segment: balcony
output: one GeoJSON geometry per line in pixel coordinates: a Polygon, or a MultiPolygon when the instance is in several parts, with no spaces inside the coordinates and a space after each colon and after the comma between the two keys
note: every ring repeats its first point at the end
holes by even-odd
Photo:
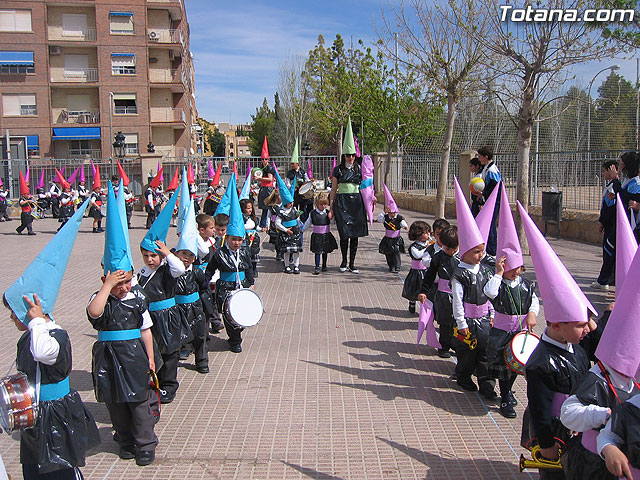
{"type": "Polygon", "coordinates": [[[100,113],[98,109],[91,109],[76,111],[62,109],[55,119],[56,115],[54,111],[54,122],[61,124],[95,124],[100,123],[100,113]]]}
{"type": "Polygon", "coordinates": [[[98,68],[85,68],[71,69],[51,68],[51,82],[84,83],[98,82],[98,68]]]}
{"type": "Polygon", "coordinates": [[[181,29],[149,29],[147,33],[148,33],[148,38],[150,42],[164,44],[180,44],[184,47],[184,38],[181,29]]]}
{"type": "Polygon", "coordinates": [[[186,158],[186,149],[182,147],[170,146],[159,146],[155,146],[156,153],[161,154],[166,158],[186,158]]]}
{"type": "Polygon", "coordinates": [[[83,42],[91,42],[96,41],[97,35],[96,28],[83,28],[85,29],[71,30],[72,31],[62,30],[50,31],[48,35],[49,41],[60,41],[83,42]]]}
{"type": "Polygon", "coordinates": [[[150,121],[154,123],[181,123],[184,127],[186,124],[186,117],[183,109],[173,108],[151,107],[150,110],[150,121]]]}
{"type": "Polygon", "coordinates": [[[179,69],[149,69],[149,78],[150,82],[157,83],[182,83],[182,77],[179,69]]]}

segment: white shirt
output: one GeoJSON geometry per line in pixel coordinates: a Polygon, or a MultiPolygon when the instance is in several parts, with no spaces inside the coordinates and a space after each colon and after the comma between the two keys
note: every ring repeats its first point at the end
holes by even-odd
{"type": "MultiPolygon", "coordinates": [[[[282,218],[278,215],[275,220],[275,225],[278,230],[286,232],[289,228],[290,227],[285,227],[282,222],[282,218]]],[[[287,215],[292,211],[294,207],[289,207],[291,208],[283,208],[281,212],[285,215],[287,215]]]]}
{"type": "Polygon", "coordinates": [[[60,349],[60,345],[56,339],[49,334],[50,330],[61,329],[61,327],[52,321],[47,322],[43,317],[36,317],[29,322],[27,326],[31,333],[30,344],[30,349],[35,361],[48,365],[52,365],[56,362],[60,349]]]}
{"type": "MultiPolygon", "coordinates": [[[[611,429],[611,419],[609,419],[604,428],[600,432],[597,438],[597,448],[598,454],[602,456],[602,451],[604,447],[611,444],[621,447],[624,443],[623,439],[614,433],[611,429]]],[[[640,395],[636,395],[626,401],[633,405],[637,408],[640,408],[640,395]]]]}
{"type": "MultiPolygon", "coordinates": [[[[380,223],[384,223],[385,215],[387,215],[383,212],[377,216],[376,221],[380,223]]],[[[408,226],[407,222],[403,219],[401,222],[401,228],[408,228],[408,226]]],[[[394,218],[389,217],[392,219],[394,218]]]]}
{"type": "Polygon", "coordinates": [[[154,269],[145,265],[140,271],[140,275],[145,278],[150,276],[155,273],[158,268],[166,262],[169,266],[170,273],[173,278],[177,278],[181,276],[185,271],[185,267],[181,260],[180,260],[172,253],[165,257],[162,261],[158,267],[154,269]]]}
{"type": "MultiPolygon", "coordinates": [[[[604,407],[596,405],[585,405],[578,399],[576,395],[572,395],[562,404],[560,421],[569,429],[577,432],[581,432],[602,427],[608,421],[608,407],[604,407]]],[[[628,393],[632,391],[634,387],[633,379],[626,379],[618,374],[603,363],[608,373],[613,386],[628,393]]],[[[595,365],[589,370],[604,380],[602,373],[599,366],[595,365]]]]}
{"type": "Polygon", "coordinates": [[[574,353],[574,349],[572,344],[570,343],[562,343],[553,339],[547,335],[547,328],[546,327],[541,337],[542,340],[547,342],[560,348],[570,353],[574,353]]]}
{"type": "MultiPolygon", "coordinates": [[[[453,315],[459,330],[469,328],[464,314],[464,305],[463,300],[464,290],[462,284],[453,277],[450,281],[452,293],[452,299],[453,315]]],[[[480,264],[471,265],[461,261],[458,266],[469,270],[476,275],[480,269],[480,264]]],[[[489,314],[492,319],[495,313],[491,304],[489,302],[489,314]]]]}

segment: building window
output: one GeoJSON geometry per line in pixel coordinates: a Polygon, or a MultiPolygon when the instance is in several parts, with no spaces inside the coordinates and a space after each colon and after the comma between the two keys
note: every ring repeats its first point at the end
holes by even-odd
{"type": "Polygon", "coordinates": [[[136,75],[136,63],[135,54],[121,53],[112,53],[111,57],[112,75],[136,75]]]}
{"type": "Polygon", "coordinates": [[[69,154],[74,156],[81,155],[90,155],[94,152],[91,147],[91,140],[69,140],[69,154]]]}
{"type": "Polygon", "coordinates": [[[133,13],[129,12],[110,12],[110,34],[134,34],[133,13]]]}
{"type": "Polygon", "coordinates": [[[37,115],[36,100],[36,94],[5,94],[2,96],[3,104],[3,116],[33,116],[37,115]]]}
{"type": "Polygon", "coordinates": [[[87,30],[87,16],[84,14],[62,14],[62,33],[63,37],[85,37],[87,30]]]}
{"type": "Polygon", "coordinates": [[[114,114],[137,114],[137,105],[136,94],[113,94],[114,108],[114,114]]]}
{"type": "Polygon", "coordinates": [[[138,141],[138,134],[125,134],[125,154],[139,154],[138,141]]]}
{"type": "Polygon", "coordinates": [[[0,74],[24,74],[35,73],[33,54],[33,52],[23,51],[0,51],[0,74]]]}
{"type": "Polygon", "coordinates": [[[0,9],[0,32],[32,32],[31,14],[31,10],[14,10],[0,9]]]}

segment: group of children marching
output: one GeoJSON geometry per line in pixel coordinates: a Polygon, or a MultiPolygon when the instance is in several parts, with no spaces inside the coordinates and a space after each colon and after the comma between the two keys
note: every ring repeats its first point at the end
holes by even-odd
{"type": "MultiPolygon", "coordinates": [[[[640,350],[636,341],[640,330],[640,292],[635,281],[623,280],[640,274],[640,257],[623,208],[618,198],[618,231],[624,231],[629,240],[617,242],[617,255],[625,259],[616,266],[617,301],[596,323],[588,314],[596,312],[522,206],[518,206],[530,250],[539,289],[544,302],[546,327],[540,338],[532,334],[540,308],[535,285],[521,277],[524,267],[523,257],[510,208],[500,207],[496,257],[487,255],[485,249],[492,213],[474,218],[456,180],[456,203],[457,227],[442,219],[435,220],[433,227],[435,241],[431,243],[431,230],[427,222],[415,221],[409,229],[411,268],[404,282],[402,296],[409,300],[409,312],[416,313],[416,302],[420,302],[419,338],[425,330],[428,344],[436,348],[439,356],[445,358],[456,355],[455,378],[460,387],[471,392],[477,391],[487,399],[496,398],[495,383],[499,384],[500,412],[505,418],[515,418],[517,401],[512,390],[517,374],[524,374],[527,381],[527,405],[523,422],[522,446],[531,450],[540,468],[540,478],[594,479],[640,478],[640,446],[638,434],[640,423],[640,386],[635,382],[640,376],[640,350]],[[512,339],[522,331],[535,348],[521,365],[512,359],[512,339]],[[439,325],[439,338],[435,334],[434,321],[439,325]]],[[[386,235],[380,246],[381,253],[386,253],[391,272],[396,252],[388,247],[399,225],[387,208],[384,218],[386,235]]],[[[510,205],[503,184],[483,208],[493,208],[499,194],[502,207],[510,205]]]]}

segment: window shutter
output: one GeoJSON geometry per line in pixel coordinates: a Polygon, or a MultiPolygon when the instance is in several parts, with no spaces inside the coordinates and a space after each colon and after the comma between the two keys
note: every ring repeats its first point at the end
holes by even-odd
{"type": "Polygon", "coordinates": [[[30,10],[17,10],[15,14],[15,30],[17,31],[28,32],[32,31],[31,12],[30,10]]]}
{"type": "Polygon", "coordinates": [[[4,94],[3,97],[3,116],[11,116],[20,115],[20,95],[4,94]]]}

